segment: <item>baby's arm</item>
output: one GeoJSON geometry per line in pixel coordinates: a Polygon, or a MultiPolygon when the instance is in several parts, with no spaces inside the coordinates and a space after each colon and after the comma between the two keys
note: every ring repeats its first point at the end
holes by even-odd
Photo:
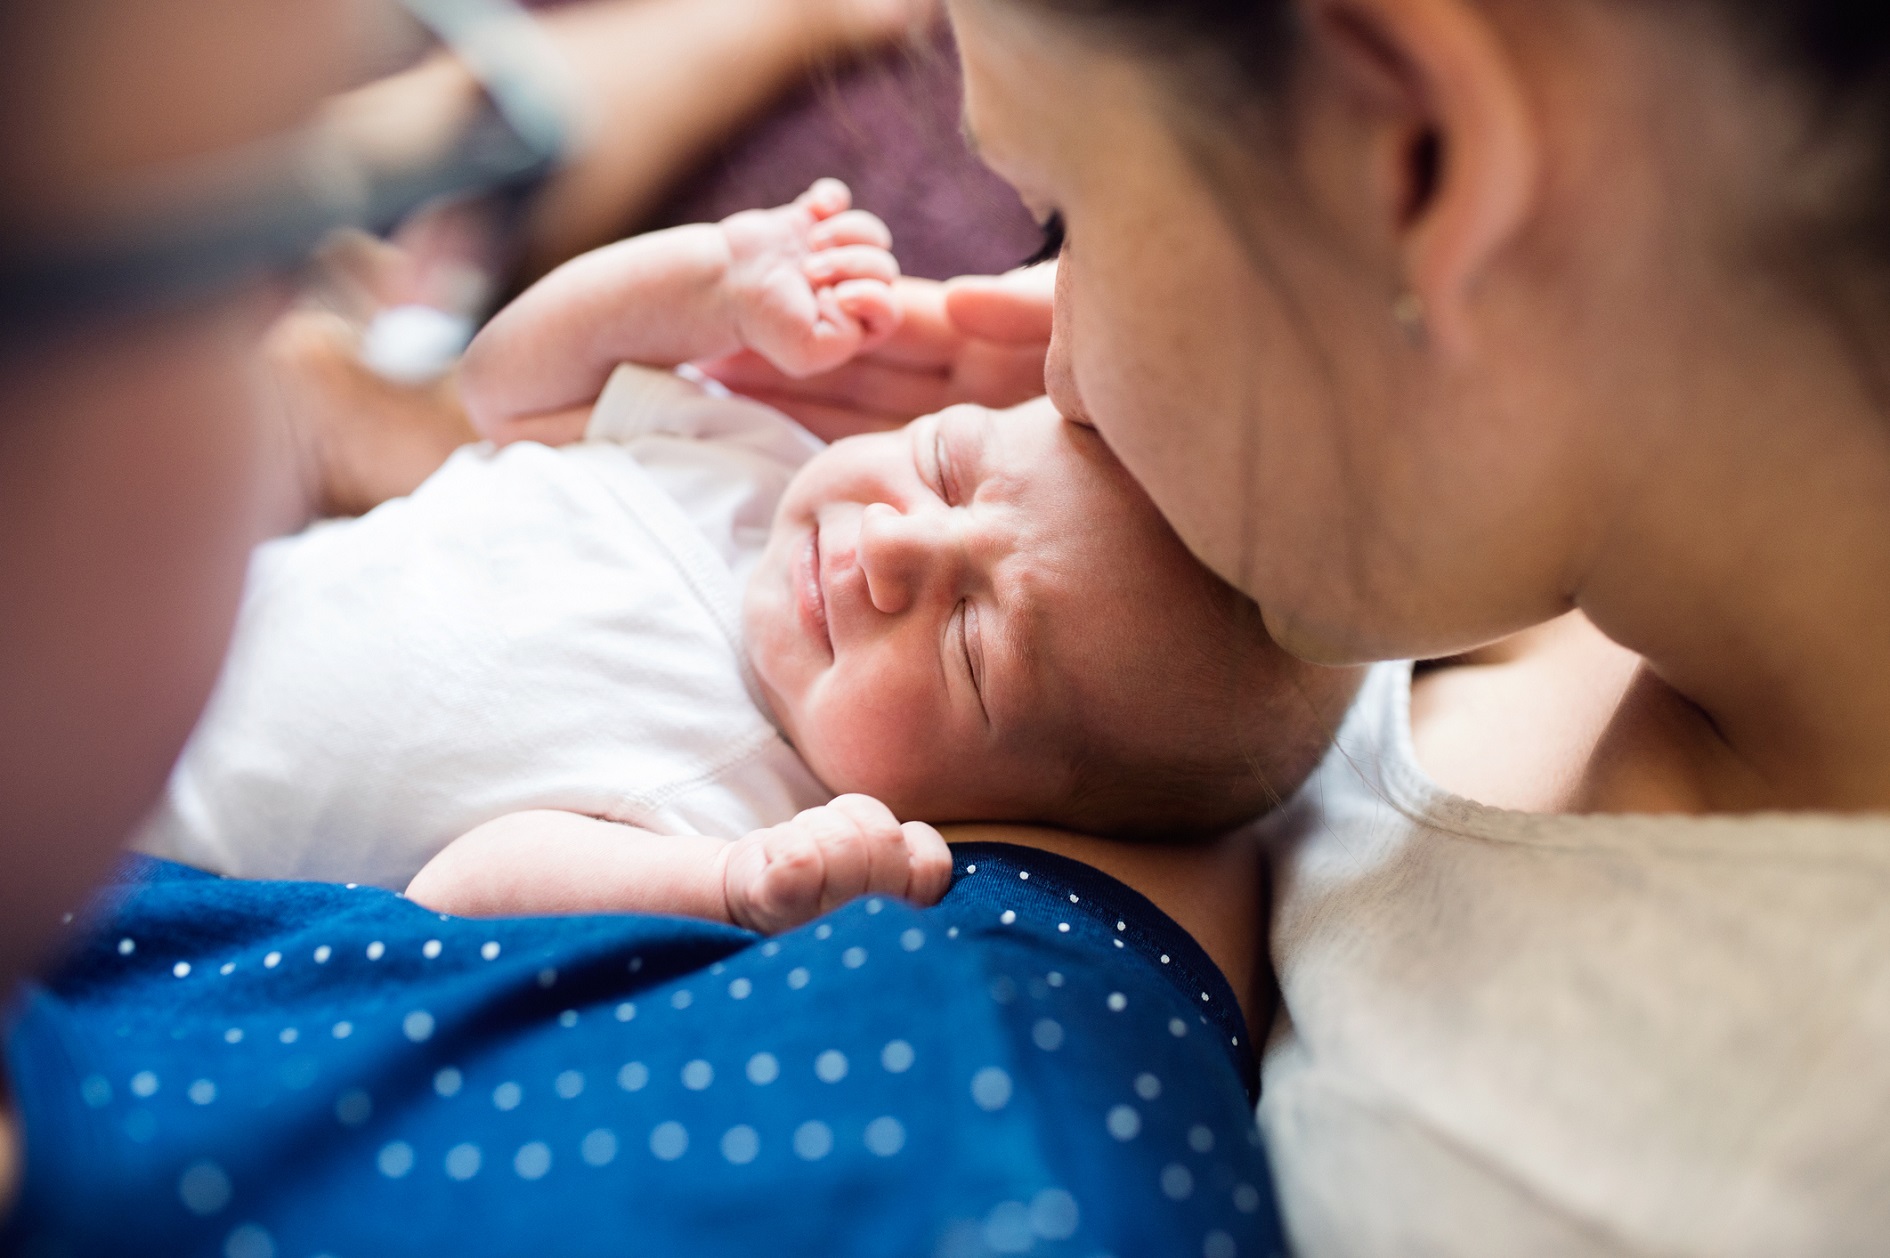
{"type": "Polygon", "coordinates": [[[476,430],[496,442],[529,439],[558,444],[582,437],[588,412],[614,367],[625,362],[664,367],[751,350],[793,376],[830,370],[889,337],[899,321],[891,283],[899,276],[885,225],[872,215],[850,209],[850,193],[838,180],[822,180],[788,207],[740,213],[718,224],[687,226],[630,238],[575,259],[554,271],[497,314],[468,348],[460,373],[461,393],[476,430]]]}
{"type": "Polygon", "coordinates": [[[621,912],[656,912],[721,921],[768,933],[790,929],[864,894],[896,895],[929,906],[941,897],[951,881],[951,856],[937,830],[921,823],[900,823],[882,803],[853,794],[732,842],[703,836],[665,836],[572,813],[541,811],[514,814],[477,828],[450,845],[423,868],[406,890],[409,898],[429,908],[462,916],[499,916],[621,912]]]}

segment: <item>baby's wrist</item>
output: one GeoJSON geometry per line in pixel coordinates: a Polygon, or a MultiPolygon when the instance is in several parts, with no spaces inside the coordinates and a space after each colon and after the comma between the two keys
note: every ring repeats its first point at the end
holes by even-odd
{"type": "Polygon", "coordinates": [[[707,899],[710,904],[718,905],[720,909],[719,919],[729,924],[747,928],[736,910],[735,898],[730,895],[729,883],[730,857],[737,843],[732,841],[722,845],[715,853],[708,872],[709,892],[707,899]]]}
{"type": "Polygon", "coordinates": [[[714,235],[714,275],[709,287],[712,295],[714,324],[732,349],[747,348],[743,338],[743,315],[745,296],[741,273],[741,249],[725,220],[708,226],[714,235]]]}
{"type": "Polygon", "coordinates": [[[693,329],[695,343],[685,359],[720,357],[740,348],[740,314],[736,247],[721,223],[685,227],[687,259],[683,272],[688,275],[692,297],[669,304],[676,313],[690,312],[689,324],[693,329]]]}

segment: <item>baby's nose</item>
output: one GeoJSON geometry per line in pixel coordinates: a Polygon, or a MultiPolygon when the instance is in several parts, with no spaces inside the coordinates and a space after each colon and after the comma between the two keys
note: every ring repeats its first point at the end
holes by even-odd
{"type": "Polygon", "coordinates": [[[896,615],[908,610],[919,597],[927,582],[938,574],[941,547],[937,532],[888,504],[870,504],[863,510],[857,551],[873,606],[883,614],[896,615]]]}

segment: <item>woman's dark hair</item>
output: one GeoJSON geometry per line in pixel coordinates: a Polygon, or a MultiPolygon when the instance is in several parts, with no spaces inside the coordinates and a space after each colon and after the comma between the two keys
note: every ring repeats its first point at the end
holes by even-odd
{"type": "MultiPolygon", "coordinates": [[[[1631,8],[1665,8],[1682,17],[1722,27],[1753,66],[1789,76],[1807,92],[1818,127],[1811,140],[1843,143],[1850,178],[1818,227],[1830,246],[1861,245],[1890,263],[1890,0],[1592,0],[1631,8]]],[[[1062,19],[1117,48],[1132,48],[1170,75],[1183,94],[1223,118],[1242,106],[1266,101],[1283,82],[1299,42],[1298,7],[1293,0],[1011,0],[1062,19]]]]}
{"type": "MultiPolygon", "coordinates": [[[[1140,47],[1197,62],[1217,60],[1223,84],[1258,91],[1274,85],[1295,44],[1295,6],[1292,0],[1021,0],[1028,5],[1135,38],[1140,47]]],[[[1881,0],[1615,0],[1625,4],[1664,4],[1722,18],[1732,31],[1746,38],[1752,50],[1795,72],[1831,101],[1850,101],[1882,90],[1890,63],[1890,7],[1881,0]]]]}

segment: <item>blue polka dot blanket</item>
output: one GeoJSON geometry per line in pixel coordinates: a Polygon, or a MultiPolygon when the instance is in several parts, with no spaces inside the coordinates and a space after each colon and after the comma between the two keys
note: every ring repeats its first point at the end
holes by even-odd
{"type": "Polygon", "coordinates": [[[225,880],[157,861],[132,861],[74,932],[62,970],[24,995],[7,1035],[8,1067],[29,1153],[22,1194],[0,1237],[0,1251],[39,1258],[172,1254],[249,1258],[365,1258],[369,1255],[798,1255],[950,1258],[1001,1255],[1233,1258],[1283,1253],[1269,1173],[1253,1117],[1254,1060],[1229,986],[1195,943],[1141,896],[1085,866],[1024,848],[958,847],[953,890],[932,910],[868,898],[774,940],[707,922],[645,915],[485,921],[441,917],[381,889],[225,880]]]}

